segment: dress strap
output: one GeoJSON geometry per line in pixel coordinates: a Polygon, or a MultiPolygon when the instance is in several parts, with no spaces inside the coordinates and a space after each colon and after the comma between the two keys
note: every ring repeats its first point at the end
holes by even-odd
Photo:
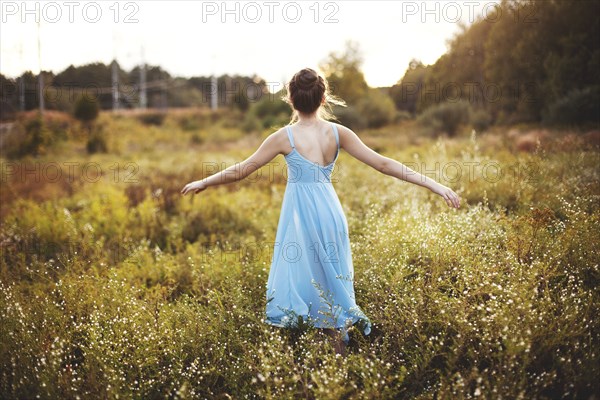
{"type": "Polygon", "coordinates": [[[292,148],[296,148],[295,147],[293,139],[293,136],[291,130],[291,129],[288,124],[286,127],[286,128],[289,140],[292,148]]]}
{"type": "Polygon", "coordinates": [[[339,135],[337,127],[334,122],[330,124],[332,125],[335,137],[338,150],[339,150],[340,145],[339,144],[339,135]]]}

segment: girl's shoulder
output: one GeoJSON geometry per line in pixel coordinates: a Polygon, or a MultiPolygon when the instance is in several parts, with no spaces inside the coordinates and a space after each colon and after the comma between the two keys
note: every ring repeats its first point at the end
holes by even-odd
{"type": "Polygon", "coordinates": [[[353,132],[351,129],[346,126],[342,124],[337,122],[331,121],[331,122],[337,129],[338,133],[340,136],[348,134],[349,132],[353,132]]]}
{"type": "Polygon", "coordinates": [[[287,130],[288,125],[284,125],[275,131],[271,133],[270,137],[271,136],[274,142],[276,142],[279,147],[283,148],[287,148],[288,146],[289,140],[289,136],[287,130]]]}

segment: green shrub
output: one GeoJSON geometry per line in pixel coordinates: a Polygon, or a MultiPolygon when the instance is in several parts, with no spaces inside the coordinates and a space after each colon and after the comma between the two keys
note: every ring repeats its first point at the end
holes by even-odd
{"type": "Polygon", "coordinates": [[[86,95],[81,95],[76,101],[74,108],[73,114],[75,118],[81,121],[86,124],[93,122],[99,115],[99,108],[98,101],[92,99],[86,95]]]}
{"type": "Polygon", "coordinates": [[[490,114],[486,111],[482,109],[477,109],[472,112],[470,116],[470,122],[474,129],[478,132],[483,132],[491,126],[492,122],[492,118],[490,114]]]}
{"type": "Polygon", "coordinates": [[[22,157],[26,155],[32,155],[36,156],[46,153],[48,147],[52,142],[52,135],[41,115],[37,114],[34,118],[26,120],[25,119],[23,128],[24,136],[21,140],[17,141],[16,146],[13,150],[12,154],[18,157],[22,157]]]}
{"type": "Polygon", "coordinates": [[[548,124],[571,125],[579,125],[587,123],[600,123],[600,86],[595,86],[582,89],[576,89],[572,91],[566,96],[560,99],[550,106],[543,114],[543,121],[548,124]]]}
{"type": "Polygon", "coordinates": [[[22,150],[21,154],[30,154],[37,155],[46,151],[46,147],[51,143],[51,136],[50,132],[41,116],[38,115],[37,117],[27,122],[25,128],[27,135],[27,140],[22,150]]]}
{"type": "Polygon", "coordinates": [[[68,140],[72,122],[66,114],[49,111],[46,111],[43,116],[38,113],[20,115],[7,133],[3,134],[2,143],[2,147],[3,153],[10,158],[16,158],[31,155],[35,156],[45,154],[49,148],[57,142],[68,140]]]}
{"type": "Polygon", "coordinates": [[[197,118],[191,115],[185,115],[178,119],[179,126],[184,130],[187,131],[193,131],[199,129],[205,125],[197,118]]]}
{"type": "Polygon", "coordinates": [[[275,94],[265,95],[259,100],[251,104],[244,117],[242,130],[249,132],[263,128],[268,129],[272,129],[280,127],[288,123],[291,115],[291,107],[280,98],[281,92],[275,94]]]}
{"type": "Polygon", "coordinates": [[[469,122],[470,108],[468,103],[464,102],[446,102],[427,108],[418,118],[418,122],[423,126],[431,129],[434,134],[446,133],[449,136],[455,136],[460,126],[469,122]]]}
{"type": "Polygon", "coordinates": [[[138,120],[145,125],[150,126],[161,126],[167,114],[166,112],[148,112],[142,114],[138,116],[138,120]]]}
{"type": "Polygon", "coordinates": [[[393,121],[396,115],[396,110],[394,102],[388,95],[383,93],[378,89],[370,89],[366,96],[361,98],[358,102],[356,106],[357,111],[366,119],[369,128],[377,128],[388,124],[393,121]]]}
{"type": "Polygon", "coordinates": [[[190,142],[193,144],[201,144],[205,141],[204,140],[201,135],[197,132],[195,132],[191,135],[190,140],[190,142]]]}
{"type": "Polygon", "coordinates": [[[185,131],[194,131],[205,128],[205,127],[210,125],[210,117],[209,112],[205,111],[203,112],[187,112],[180,115],[173,115],[172,119],[173,118],[181,129],[185,131]]]}
{"type": "Polygon", "coordinates": [[[100,127],[96,127],[90,132],[86,146],[87,151],[89,154],[100,153],[104,153],[108,152],[108,148],[104,132],[103,131],[103,126],[98,126],[100,127]]]}
{"type": "Polygon", "coordinates": [[[246,113],[241,127],[243,131],[249,133],[251,132],[260,131],[263,127],[258,118],[252,113],[247,112],[249,113],[246,113]]]}
{"type": "Polygon", "coordinates": [[[398,123],[399,122],[408,121],[406,120],[411,120],[413,117],[410,112],[403,110],[397,110],[394,118],[394,122],[398,123]]]}
{"type": "Polygon", "coordinates": [[[258,235],[259,231],[252,223],[233,207],[224,204],[220,204],[213,201],[187,216],[185,224],[182,229],[182,236],[185,241],[192,243],[197,241],[206,242],[214,242],[215,238],[230,236],[234,238],[235,234],[250,233],[258,235]]]}
{"type": "Polygon", "coordinates": [[[364,129],[368,127],[368,121],[362,114],[358,112],[356,108],[352,106],[344,107],[334,106],[332,110],[334,114],[341,124],[346,126],[353,130],[359,130],[364,129]]]}

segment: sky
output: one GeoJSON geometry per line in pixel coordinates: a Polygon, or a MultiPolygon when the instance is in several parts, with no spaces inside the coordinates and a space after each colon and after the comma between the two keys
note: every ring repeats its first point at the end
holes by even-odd
{"type": "Polygon", "coordinates": [[[187,77],[229,74],[258,75],[275,87],[289,79],[296,71],[306,67],[316,68],[331,53],[343,53],[347,39],[356,42],[364,60],[361,68],[370,87],[393,85],[402,77],[411,59],[415,58],[432,65],[447,49],[447,43],[460,29],[460,23],[469,24],[479,15],[491,15],[497,1],[431,1],[402,0],[392,1],[176,1],[154,0],[132,1],[8,1],[0,0],[0,73],[13,78],[28,70],[37,73],[40,68],[58,73],[72,64],[76,66],[94,62],[110,63],[115,58],[124,70],[130,70],[144,61],[151,65],[158,65],[173,76],[187,77]],[[38,50],[38,18],[39,22],[39,55],[38,50]]]}

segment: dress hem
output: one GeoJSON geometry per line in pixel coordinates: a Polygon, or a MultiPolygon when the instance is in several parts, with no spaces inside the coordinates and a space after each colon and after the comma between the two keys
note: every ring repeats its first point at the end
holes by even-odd
{"type": "MultiPolygon", "coordinates": [[[[357,317],[354,318],[349,318],[353,320],[353,322],[347,328],[346,325],[341,326],[333,327],[329,324],[327,325],[322,323],[318,321],[310,323],[312,327],[322,329],[335,329],[339,331],[342,335],[343,341],[347,344],[349,340],[348,330],[352,327],[356,325],[361,321],[365,322],[365,326],[362,333],[366,336],[370,335],[371,331],[372,323],[368,319],[357,317]]],[[[296,327],[294,324],[284,323],[265,318],[263,322],[269,325],[281,328],[288,329],[296,327]]]]}

